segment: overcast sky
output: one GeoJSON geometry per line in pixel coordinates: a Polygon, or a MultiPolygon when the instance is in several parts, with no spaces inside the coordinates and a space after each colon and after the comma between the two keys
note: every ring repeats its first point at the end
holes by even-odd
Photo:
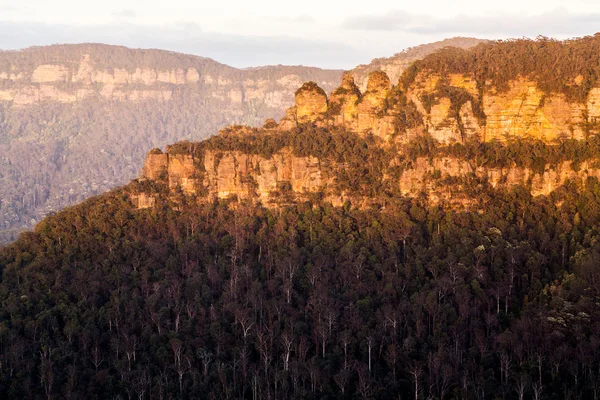
{"type": "Polygon", "coordinates": [[[376,0],[362,1],[344,0],[104,0],[100,1],[70,0],[0,0],[0,49],[15,49],[36,45],[61,43],[97,42],[147,48],[160,48],[201,55],[238,67],[246,67],[270,64],[314,65],[319,67],[348,69],[377,57],[389,56],[407,47],[455,36],[469,36],[485,38],[534,37],[540,35],[563,38],[587,35],[600,31],[600,0],[505,0],[497,3],[478,0],[432,0],[428,1],[376,0]]]}

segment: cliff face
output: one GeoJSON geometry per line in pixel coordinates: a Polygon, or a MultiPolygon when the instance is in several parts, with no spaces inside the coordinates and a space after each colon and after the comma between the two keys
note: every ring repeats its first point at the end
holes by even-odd
{"type": "MultiPolygon", "coordinates": [[[[202,58],[157,51],[137,51],[144,54],[125,63],[107,61],[107,46],[98,45],[101,50],[89,45],[58,46],[50,51],[50,56],[43,54],[39,58],[29,54],[34,65],[15,62],[12,52],[0,52],[0,100],[18,106],[28,105],[48,101],[55,101],[63,103],[74,103],[90,98],[102,100],[127,101],[154,100],[169,101],[181,91],[177,88],[188,87],[193,90],[206,92],[209,96],[236,104],[259,101],[269,107],[280,108],[289,105],[293,100],[292,93],[310,75],[319,77],[318,83],[329,89],[337,81],[341,72],[298,67],[274,67],[239,70],[202,58]],[[158,67],[152,58],[161,59],[158,67]]],[[[22,51],[32,53],[45,53],[37,48],[22,51]]],[[[126,51],[121,48],[114,48],[118,52],[126,51]]]]}
{"type": "Polygon", "coordinates": [[[451,93],[463,93],[462,104],[454,103],[450,96],[435,91],[441,77],[434,74],[428,75],[424,74],[419,76],[407,92],[407,96],[424,116],[425,128],[433,137],[442,142],[461,141],[477,135],[484,141],[498,140],[502,141],[509,137],[538,139],[546,142],[550,142],[560,137],[578,139],[585,138],[584,123],[591,115],[596,115],[599,111],[596,98],[598,89],[591,89],[587,102],[580,104],[569,102],[563,94],[546,94],[538,88],[534,82],[525,78],[510,81],[507,91],[499,91],[492,86],[478,88],[473,76],[449,75],[449,85],[445,88],[451,93]],[[474,115],[476,106],[480,111],[480,115],[474,115]]]}
{"type": "MultiPolygon", "coordinates": [[[[300,195],[319,191],[325,183],[318,158],[312,157],[296,157],[288,150],[284,150],[269,158],[235,151],[229,152],[207,151],[202,160],[197,160],[190,154],[162,154],[152,153],[147,156],[142,173],[142,178],[166,183],[171,191],[179,188],[186,194],[191,195],[206,191],[210,197],[225,198],[235,195],[241,198],[253,198],[269,203],[275,193],[286,191],[300,195]],[[197,173],[203,169],[202,175],[197,173]]],[[[138,200],[138,205],[143,208],[153,205],[154,201],[147,201],[148,196],[142,196],[142,201],[138,200]]]]}
{"type": "Polygon", "coordinates": [[[302,87],[301,96],[296,96],[296,105],[288,110],[286,116],[280,123],[280,129],[287,130],[308,122],[315,122],[320,126],[342,126],[351,131],[361,134],[373,134],[385,140],[409,142],[416,136],[425,132],[441,143],[463,142],[475,138],[487,142],[495,140],[504,141],[509,138],[534,139],[549,143],[557,139],[582,139],[591,133],[596,133],[590,125],[600,114],[600,88],[592,88],[585,102],[577,103],[568,100],[564,94],[546,93],[539,89],[532,80],[521,77],[509,82],[507,89],[501,91],[490,84],[482,86],[478,85],[473,75],[449,74],[443,77],[435,72],[421,72],[404,92],[397,86],[393,87],[384,71],[377,71],[370,74],[366,92],[362,94],[354,82],[351,74],[345,74],[341,86],[327,99],[321,89],[313,83],[302,87]],[[408,112],[412,112],[413,120],[407,122],[408,112]]]}
{"type": "MultiPolygon", "coordinates": [[[[189,195],[200,195],[199,199],[224,198],[235,196],[240,199],[251,199],[267,205],[280,203],[284,194],[286,200],[305,200],[316,194],[335,205],[341,205],[346,198],[361,202],[370,200],[349,191],[336,190],[336,168],[344,168],[344,165],[332,165],[313,156],[297,157],[288,149],[284,149],[270,157],[234,151],[229,152],[215,151],[206,152],[200,166],[192,155],[149,154],[143,169],[142,179],[159,180],[166,182],[171,191],[178,189],[189,195]]],[[[550,194],[568,181],[584,186],[589,177],[600,179],[600,165],[596,162],[584,162],[574,167],[572,162],[563,162],[556,165],[546,165],[541,172],[514,165],[506,168],[475,167],[468,161],[450,157],[419,157],[404,168],[399,176],[385,178],[393,188],[406,197],[418,197],[426,193],[430,202],[435,204],[441,202],[463,206],[469,206],[477,200],[468,194],[465,186],[468,180],[475,179],[480,182],[485,182],[495,189],[509,189],[516,185],[526,188],[534,196],[550,194]]],[[[143,193],[132,196],[140,209],[153,206],[155,201],[152,195],[143,193]]]]}
{"type": "MultiPolygon", "coordinates": [[[[576,100],[559,91],[543,90],[534,78],[517,75],[500,87],[491,80],[483,80],[475,72],[451,73],[422,68],[411,75],[406,75],[395,85],[384,71],[370,72],[364,93],[356,83],[352,71],[343,75],[341,85],[329,96],[314,82],[305,83],[296,93],[295,102],[278,124],[269,120],[268,129],[252,132],[239,128],[235,140],[225,137],[219,151],[209,146],[201,159],[195,160],[189,155],[185,165],[177,156],[161,155],[171,191],[178,186],[186,193],[219,198],[235,195],[239,198],[251,198],[270,204],[283,194],[298,200],[317,195],[337,204],[349,198],[368,203],[368,194],[358,193],[361,183],[350,185],[340,182],[376,172],[369,184],[385,186],[390,192],[409,197],[418,197],[424,194],[433,203],[442,201],[467,207],[477,201],[469,192],[475,190],[472,184],[506,190],[516,185],[526,188],[533,196],[548,195],[568,181],[584,185],[589,178],[600,178],[600,165],[594,155],[576,162],[546,158],[543,163],[519,164],[504,154],[503,167],[489,166],[498,164],[473,162],[464,155],[448,156],[458,147],[465,149],[473,143],[490,143],[487,148],[515,141],[535,142],[545,149],[557,146],[558,139],[585,140],[596,134],[596,120],[600,114],[600,87],[589,88],[582,99],[576,100]],[[263,147],[252,148],[256,136],[278,134],[271,145],[297,134],[288,144],[270,156],[261,156],[263,147]],[[448,151],[425,156],[408,156],[413,141],[430,139],[448,151]],[[292,148],[305,135],[321,145],[331,141],[339,144],[329,148],[338,155],[331,155],[311,149],[317,156],[302,156],[311,145],[292,148]],[[321,141],[313,136],[319,132],[346,132],[362,139],[344,147],[344,141],[352,142],[351,137],[337,136],[321,141]],[[360,153],[361,146],[388,154],[374,161],[385,163],[371,164],[370,154],[360,153]]],[[[145,169],[152,170],[156,155],[148,158],[145,169]]],[[[151,179],[157,174],[144,172],[142,179],[151,179]]],[[[571,85],[584,85],[583,79],[574,79],[571,85]]],[[[525,158],[537,157],[526,153],[525,158]]]]}

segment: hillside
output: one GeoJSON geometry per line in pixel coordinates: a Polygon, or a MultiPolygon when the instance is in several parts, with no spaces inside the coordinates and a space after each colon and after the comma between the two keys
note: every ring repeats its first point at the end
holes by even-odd
{"type": "Polygon", "coordinates": [[[157,50],[140,50],[97,44],[81,44],[30,48],[20,51],[0,51],[0,242],[11,239],[21,227],[30,227],[44,215],[126,182],[135,177],[140,163],[148,149],[182,139],[201,140],[231,122],[256,125],[266,117],[283,115],[284,110],[293,102],[293,91],[305,80],[314,80],[330,91],[341,76],[341,71],[326,71],[315,68],[276,66],[239,70],[205,58],[157,50]]]}
{"type": "Polygon", "coordinates": [[[0,397],[15,398],[222,398],[457,399],[593,399],[600,391],[600,139],[597,135],[595,94],[600,82],[600,36],[562,42],[545,39],[487,43],[470,50],[443,50],[413,64],[393,87],[385,72],[371,72],[366,93],[361,92],[348,73],[330,96],[313,81],[295,91],[295,103],[280,121],[267,120],[263,127],[232,126],[201,142],[184,141],[149,151],[139,180],[49,216],[0,252],[0,397]],[[554,73],[545,73],[547,64],[556,66],[554,73]]]}

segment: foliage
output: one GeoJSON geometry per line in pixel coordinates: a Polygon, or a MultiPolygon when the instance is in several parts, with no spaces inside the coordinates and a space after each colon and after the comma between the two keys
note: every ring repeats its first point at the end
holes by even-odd
{"type": "Polygon", "coordinates": [[[600,183],[591,179],[584,190],[566,186],[548,197],[533,198],[524,190],[473,194],[488,199],[480,212],[457,212],[397,198],[384,209],[338,207],[316,202],[269,210],[255,204],[232,202],[181,205],[140,211],[133,209],[123,191],[112,192],[46,218],[36,229],[0,251],[0,396],[8,398],[63,397],[67,398],[168,397],[243,398],[363,398],[424,397],[443,398],[500,397],[516,400],[520,382],[528,394],[538,389],[548,398],[590,398],[597,389],[600,349],[598,257],[599,253],[600,183]]]}

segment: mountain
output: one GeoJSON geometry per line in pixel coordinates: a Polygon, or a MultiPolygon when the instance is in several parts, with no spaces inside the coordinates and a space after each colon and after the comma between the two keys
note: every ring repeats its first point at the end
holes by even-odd
{"type": "Polygon", "coordinates": [[[562,42],[544,38],[487,43],[470,50],[443,49],[413,64],[393,87],[384,71],[372,72],[364,94],[348,73],[330,96],[314,82],[305,83],[295,92],[295,104],[278,123],[269,118],[261,129],[234,125],[201,142],[184,141],[149,152],[140,179],[45,218],[34,228],[0,251],[0,396],[6,398],[374,398],[479,398],[532,399],[593,398],[600,389],[600,139],[597,135],[596,93],[600,84],[600,35],[562,42]]]}
{"type": "MultiPolygon", "coordinates": [[[[295,103],[280,122],[268,121],[263,130],[233,126],[207,141],[194,144],[183,143],[168,147],[166,153],[156,149],[148,155],[144,172],[146,179],[168,182],[170,189],[180,188],[186,193],[225,198],[232,195],[248,198],[256,197],[265,203],[284,186],[290,188],[290,194],[304,200],[319,195],[339,206],[349,199],[359,203],[372,201],[382,195],[417,197],[424,193],[435,203],[443,200],[469,206],[474,200],[467,189],[477,181],[495,188],[509,188],[514,185],[524,186],[533,195],[548,195],[568,181],[583,184],[588,180],[600,178],[600,166],[597,161],[600,106],[600,68],[593,60],[599,53],[599,35],[569,42],[519,40],[483,45],[472,50],[445,49],[413,64],[394,87],[383,71],[371,72],[365,94],[356,86],[351,73],[344,74],[342,85],[329,96],[312,81],[296,91],[295,103]],[[549,72],[544,65],[554,65],[555,69],[549,72]]],[[[152,195],[141,193],[141,205],[152,204],[152,195]]]]}
{"type": "Polygon", "coordinates": [[[21,228],[31,226],[45,214],[127,182],[136,176],[138,167],[148,149],[182,139],[201,140],[231,122],[255,125],[268,116],[280,116],[293,101],[293,91],[305,80],[314,80],[328,90],[333,88],[342,72],[305,67],[272,66],[239,70],[205,58],[158,50],[143,50],[97,44],[81,44],[30,48],[20,51],[0,51],[0,241],[12,239],[21,228]]]}

